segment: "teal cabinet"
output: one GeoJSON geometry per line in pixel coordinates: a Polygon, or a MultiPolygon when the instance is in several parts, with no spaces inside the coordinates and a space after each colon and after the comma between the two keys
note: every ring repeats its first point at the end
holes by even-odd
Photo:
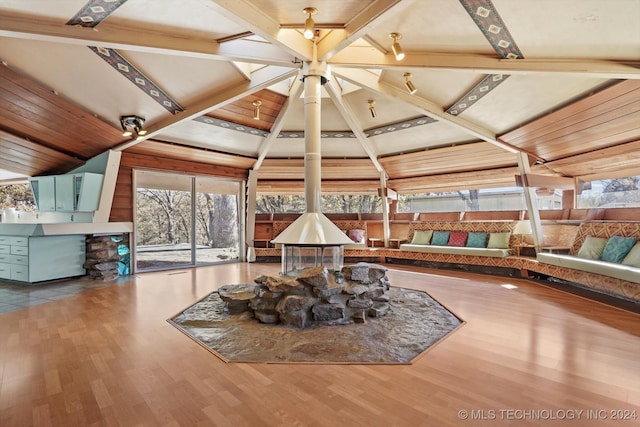
{"type": "Polygon", "coordinates": [[[95,173],[78,173],[60,175],[35,177],[30,179],[31,188],[39,211],[46,212],[56,211],[61,212],[91,212],[98,209],[102,187],[103,179],[103,175],[95,173]]]}
{"type": "Polygon", "coordinates": [[[50,212],[55,211],[56,207],[55,190],[55,176],[42,176],[38,177],[30,178],[29,181],[36,204],[38,210],[44,212],[50,212]]]}
{"type": "Polygon", "coordinates": [[[16,281],[31,283],[62,278],[85,275],[84,263],[86,255],[85,235],[63,235],[61,236],[44,236],[40,237],[26,236],[0,236],[0,279],[8,279],[16,281]]]}

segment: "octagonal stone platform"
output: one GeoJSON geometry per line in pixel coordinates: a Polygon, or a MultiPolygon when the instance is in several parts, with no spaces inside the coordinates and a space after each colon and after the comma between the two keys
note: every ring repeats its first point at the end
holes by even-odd
{"type": "Polygon", "coordinates": [[[384,274],[386,267],[364,264],[357,264],[343,268],[345,282],[337,284],[339,288],[349,290],[341,298],[335,291],[328,291],[336,286],[330,275],[320,274],[329,279],[329,284],[317,279],[318,273],[305,274],[300,278],[276,278],[272,280],[267,276],[256,277],[256,283],[225,286],[202,299],[168,321],[226,362],[357,364],[408,364],[428,348],[443,338],[461,324],[460,320],[425,292],[390,286],[384,274]],[[296,298],[270,299],[285,288],[294,291],[296,298]],[[294,313],[304,312],[304,316],[281,313],[288,304],[294,313]],[[312,288],[305,291],[301,281],[312,288]],[[316,290],[312,284],[319,285],[316,290]]]}

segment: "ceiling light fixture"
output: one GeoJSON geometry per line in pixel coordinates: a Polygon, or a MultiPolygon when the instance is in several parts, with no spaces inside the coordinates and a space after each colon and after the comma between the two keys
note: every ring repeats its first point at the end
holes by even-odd
{"type": "Polygon", "coordinates": [[[254,112],[253,119],[256,120],[260,120],[260,107],[262,104],[263,103],[259,100],[255,100],[252,104],[254,107],[254,112]]]}
{"type": "Polygon", "coordinates": [[[305,38],[310,40],[314,38],[315,34],[314,26],[315,26],[314,20],[310,17],[317,13],[317,9],[313,7],[307,7],[303,9],[303,13],[308,16],[305,21],[303,34],[305,38]]]}
{"type": "Polygon", "coordinates": [[[376,118],[376,113],[374,105],[375,105],[375,101],[373,100],[368,100],[369,107],[368,107],[372,118],[376,118]]]}
{"type": "Polygon", "coordinates": [[[123,132],[122,136],[127,137],[131,137],[135,131],[137,137],[139,138],[147,134],[147,130],[143,128],[146,119],[136,115],[130,115],[128,116],[120,116],[120,122],[123,132]]]}
{"type": "Polygon", "coordinates": [[[415,94],[417,90],[416,88],[411,81],[412,73],[406,72],[408,73],[404,73],[405,81],[405,85],[407,89],[411,95],[415,94]]]}
{"type": "Polygon", "coordinates": [[[402,35],[399,33],[394,32],[389,34],[389,36],[393,41],[392,46],[392,50],[396,60],[400,61],[404,59],[405,55],[399,43],[398,44],[398,40],[402,39],[402,35]]]}

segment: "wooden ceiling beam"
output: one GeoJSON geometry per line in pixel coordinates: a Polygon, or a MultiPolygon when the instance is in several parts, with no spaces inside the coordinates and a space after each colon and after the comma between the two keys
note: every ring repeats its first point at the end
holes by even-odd
{"type": "Polygon", "coordinates": [[[154,137],[158,135],[167,128],[175,125],[183,121],[190,120],[203,115],[215,109],[236,101],[242,98],[294,76],[298,74],[298,70],[287,68],[270,66],[272,67],[264,67],[252,73],[252,79],[249,81],[244,81],[240,84],[220,93],[216,93],[213,97],[207,98],[185,108],[183,112],[169,117],[159,122],[153,124],[147,127],[148,132],[144,137],[123,143],[113,148],[115,151],[122,151],[143,141],[154,137]]]}
{"type": "Polygon", "coordinates": [[[400,62],[396,61],[392,54],[382,52],[374,47],[347,47],[336,53],[328,60],[329,64],[335,67],[370,69],[400,69],[404,70],[421,69],[464,70],[480,74],[556,74],[608,79],[640,79],[640,63],[608,60],[568,59],[546,58],[526,59],[502,59],[487,55],[456,53],[413,52],[400,62]]]}
{"type": "Polygon", "coordinates": [[[516,153],[519,151],[514,147],[498,140],[495,134],[479,125],[468,121],[460,117],[451,115],[443,111],[442,107],[431,101],[418,95],[412,95],[407,92],[405,88],[399,88],[385,83],[379,82],[376,74],[363,70],[339,68],[334,70],[334,74],[339,76],[352,83],[389,97],[401,100],[414,107],[417,111],[434,119],[454,126],[473,136],[481,139],[512,153],[516,153]]]}
{"type": "Polygon", "coordinates": [[[346,24],[343,30],[331,30],[328,35],[320,40],[318,44],[318,58],[322,61],[326,60],[338,52],[344,49],[357,40],[363,37],[380,23],[388,17],[388,13],[393,9],[394,14],[409,7],[412,3],[411,1],[389,0],[375,0],[370,4],[359,14],[346,24]]]}
{"type": "Polygon", "coordinates": [[[167,55],[230,61],[252,62],[267,65],[291,66],[294,56],[291,52],[284,51],[276,45],[258,42],[253,40],[243,39],[220,43],[210,39],[202,39],[190,37],[167,35],[129,28],[101,26],[98,32],[91,28],[65,25],[61,25],[57,22],[49,22],[29,17],[0,14],[0,36],[15,38],[85,46],[97,46],[123,50],[167,55]]]}

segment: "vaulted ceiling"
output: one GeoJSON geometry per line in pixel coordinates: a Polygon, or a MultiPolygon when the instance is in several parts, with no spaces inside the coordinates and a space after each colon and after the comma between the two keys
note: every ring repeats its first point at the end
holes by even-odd
{"type": "Polygon", "coordinates": [[[6,0],[0,2],[0,136],[0,170],[24,176],[65,172],[109,148],[139,154],[257,170],[259,191],[279,193],[302,189],[304,144],[303,65],[315,57],[330,64],[331,80],[323,87],[322,114],[323,187],[335,191],[374,191],[384,175],[392,188],[405,192],[430,191],[514,185],[518,151],[526,153],[537,174],[585,178],[640,174],[640,0],[317,0],[180,0],[67,0],[63,2],[6,0]],[[137,140],[122,136],[119,117],[132,114],[145,117],[148,134],[137,140]],[[304,8],[311,6],[319,11],[313,16],[318,34],[314,42],[303,37],[304,8]],[[398,62],[391,51],[390,33],[399,33],[406,57],[398,62]],[[410,73],[416,94],[408,93],[404,73],[410,73]],[[253,120],[255,100],[261,100],[260,120],[253,120]],[[374,101],[375,117],[369,111],[369,100],[374,101]]]}

